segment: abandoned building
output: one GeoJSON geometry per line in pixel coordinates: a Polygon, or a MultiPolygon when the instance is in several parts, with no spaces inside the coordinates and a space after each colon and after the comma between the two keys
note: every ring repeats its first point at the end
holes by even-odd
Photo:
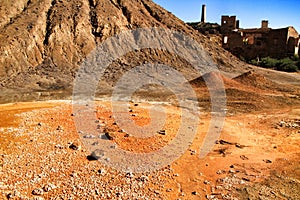
{"type": "Polygon", "coordinates": [[[298,32],[291,26],[284,28],[276,29],[272,29],[268,27],[268,21],[264,20],[262,21],[261,28],[245,29],[241,29],[239,26],[239,20],[236,20],[236,16],[222,16],[221,23],[222,44],[224,48],[228,50],[238,57],[242,57],[248,60],[253,59],[266,57],[281,58],[287,57],[295,55],[299,55],[299,45],[300,41],[298,32]]]}

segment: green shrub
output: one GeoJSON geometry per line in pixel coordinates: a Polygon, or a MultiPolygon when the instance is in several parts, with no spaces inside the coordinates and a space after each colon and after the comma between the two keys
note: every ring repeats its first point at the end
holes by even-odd
{"type": "Polygon", "coordinates": [[[265,57],[267,58],[262,58],[261,63],[260,61],[260,66],[267,68],[272,68],[276,67],[277,63],[278,65],[278,61],[279,60],[275,59],[269,57],[265,57]]]}
{"type": "Polygon", "coordinates": [[[280,60],[268,57],[262,58],[261,61],[254,59],[248,62],[251,64],[259,66],[266,68],[269,68],[281,71],[291,72],[295,72],[299,70],[300,70],[300,61],[298,56],[292,56],[294,57],[281,59],[280,60]]]}
{"type": "Polygon", "coordinates": [[[275,69],[280,70],[278,71],[294,72],[298,71],[298,68],[296,64],[292,59],[288,58],[284,58],[284,59],[279,60],[275,67],[275,69]]]}

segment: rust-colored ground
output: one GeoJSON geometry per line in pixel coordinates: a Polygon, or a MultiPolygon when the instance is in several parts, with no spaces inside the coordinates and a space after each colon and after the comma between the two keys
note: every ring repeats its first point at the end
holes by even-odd
{"type": "MultiPolygon", "coordinates": [[[[68,148],[72,142],[80,147],[81,142],[74,124],[74,119],[70,102],[35,102],[27,103],[4,104],[0,106],[1,148],[1,174],[0,183],[1,199],[9,198],[22,199],[30,198],[59,199],[79,198],[88,199],[147,199],[242,199],[246,198],[255,199],[261,196],[265,199],[299,199],[300,177],[299,165],[300,119],[300,107],[294,106],[278,109],[228,115],[221,135],[212,152],[204,158],[199,158],[199,150],[208,127],[210,118],[209,112],[203,112],[196,137],[186,153],[169,166],[157,172],[130,175],[121,173],[102,165],[100,162],[88,160],[86,156],[90,154],[83,145],[79,151],[68,148]],[[52,190],[45,191],[45,187],[50,183],[55,186],[52,190]],[[34,193],[34,189],[41,189],[41,194],[34,193]],[[147,177],[146,181],[141,181],[143,176],[147,177]]],[[[153,137],[146,139],[139,139],[126,136],[126,133],[118,132],[119,128],[113,124],[114,120],[111,116],[111,106],[109,102],[97,102],[97,116],[102,124],[109,128],[115,137],[113,141],[121,148],[135,152],[149,152],[162,147],[170,141],[178,129],[180,122],[180,108],[167,105],[167,121],[165,125],[166,135],[157,134],[153,137]]],[[[134,119],[139,126],[149,123],[150,118],[148,108],[149,104],[139,102],[138,106],[131,105],[133,112],[127,114],[138,114],[134,119]]]]}

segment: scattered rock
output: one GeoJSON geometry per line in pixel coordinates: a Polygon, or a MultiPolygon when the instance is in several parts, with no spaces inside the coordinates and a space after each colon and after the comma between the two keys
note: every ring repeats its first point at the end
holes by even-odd
{"type": "Polygon", "coordinates": [[[198,195],[198,192],[194,191],[193,190],[192,195],[198,195]]]}
{"type": "Polygon", "coordinates": [[[105,154],[105,152],[103,150],[97,149],[96,150],[92,152],[90,156],[94,158],[94,159],[91,160],[98,160],[99,158],[103,158],[105,154]]]}
{"type": "Polygon", "coordinates": [[[48,183],[50,184],[45,185],[43,188],[44,192],[48,192],[57,188],[54,184],[48,183]]]}
{"type": "Polygon", "coordinates": [[[268,159],[267,159],[262,160],[266,163],[272,163],[272,161],[268,159]]]}
{"type": "Polygon", "coordinates": [[[218,170],[216,173],[220,175],[220,174],[224,174],[226,172],[223,170],[218,170]]]}
{"type": "Polygon", "coordinates": [[[133,178],[134,176],[132,172],[127,172],[125,176],[127,178],[133,178]]]}
{"type": "Polygon", "coordinates": [[[162,135],[166,135],[166,131],[165,130],[161,130],[157,132],[158,134],[162,135]]]}
{"type": "Polygon", "coordinates": [[[206,185],[209,185],[211,183],[207,180],[206,179],[203,183],[206,185]]]}
{"type": "Polygon", "coordinates": [[[110,140],[114,140],[116,138],[116,134],[112,132],[105,132],[105,136],[110,140]]]}
{"type": "Polygon", "coordinates": [[[239,157],[243,160],[248,160],[249,158],[244,155],[242,155],[239,157]]]}
{"type": "Polygon", "coordinates": [[[194,150],[190,150],[191,154],[192,155],[196,155],[196,151],[194,150]]]}
{"type": "Polygon", "coordinates": [[[44,194],[44,190],[40,188],[37,188],[33,190],[32,193],[34,195],[43,195],[44,194]]]}
{"type": "Polygon", "coordinates": [[[216,142],[216,144],[220,144],[223,145],[227,144],[232,145],[233,143],[223,140],[220,140],[216,142]]]}
{"type": "Polygon", "coordinates": [[[77,142],[74,142],[70,144],[69,148],[73,150],[80,150],[81,149],[81,145],[77,142]]]}
{"type": "Polygon", "coordinates": [[[19,192],[15,190],[15,191],[12,192],[7,195],[7,198],[10,199],[16,198],[20,197],[20,192],[19,192]]]}
{"type": "Polygon", "coordinates": [[[99,174],[104,175],[106,172],[106,170],[104,169],[99,169],[98,172],[99,174]]]}
{"type": "Polygon", "coordinates": [[[54,148],[60,149],[64,149],[65,147],[59,144],[58,144],[54,146],[56,147],[54,148]]]}
{"type": "Polygon", "coordinates": [[[84,135],[83,138],[88,139],[92,139],[97,138],[93,135],[84,135]]]}

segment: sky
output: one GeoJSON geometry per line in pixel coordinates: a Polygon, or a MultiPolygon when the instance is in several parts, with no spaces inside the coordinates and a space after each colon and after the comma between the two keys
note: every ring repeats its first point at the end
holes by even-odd
{"type": "Polygon", "coordinates": [[[289,26],[294,26],[300,35],[300,0],[153,0],[153,1],[169,11],[185,22],[196,22],[201,20],[201,5],[206,4],[206,22],[217,22],[219,25],[221,20],[221,15],[235,15],[240,21],[240,28],[260,28],[262,20],[269,20],[269,27],[274,28],[281,28],[289,26]]]}

